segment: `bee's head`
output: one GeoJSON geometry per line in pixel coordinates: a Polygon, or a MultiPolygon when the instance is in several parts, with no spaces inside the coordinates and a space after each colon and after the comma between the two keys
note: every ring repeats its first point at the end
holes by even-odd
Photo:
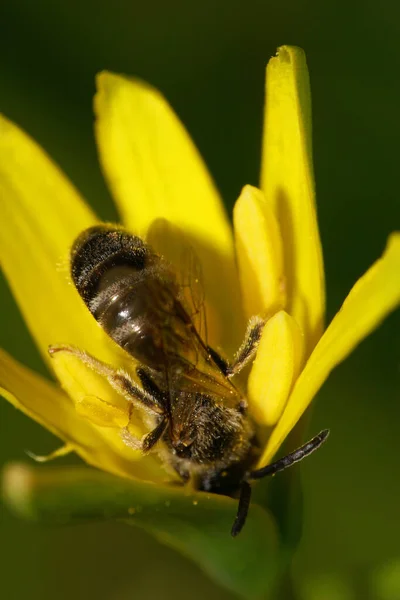
{"type": "Polygon", "coordinates": [[[187,403],[183,416],[182,412],[176,420],[172,442],[174,452],[177,457],[198,463],[205,464],[226,459],[237,445],[241,443],[245,426],[242,415],[237,410],[223,406],[207,396],[197,394],[191,405],[187,403]]]}

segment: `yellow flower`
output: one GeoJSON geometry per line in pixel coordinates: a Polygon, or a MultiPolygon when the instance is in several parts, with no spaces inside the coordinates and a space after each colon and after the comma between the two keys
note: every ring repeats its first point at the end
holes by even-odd
{"type": "MultiPolygon", "coordinates": [[[[147,239],[179,268],[180,249],[190,242],[201,263],[204,281],[209,344],[230,356],[239,344],[246,320],[260,314],[269,317],[248,380],[248,397],[252,413],[267,435],[260,466],[268,463],[302,415],[333,368],[400,302],[400,234],[392,234],[383,255],[354,286],[339,312],[324,332],[324,270],[317,223],[311,152],[311,114],[308,75],[303,51],[284,45],[267,65],[266,104],[260,190],[246,185],[234,209],[232,231],[219,196],[195,147],[169,106],[158,92],[139,81],[108,73],[100,73],[95,103],[97,140],[102,167],[126,228],[147,239]],[[171,227],[157,227],[167,220],[171,227]]],[[[132,370],[132,363],[95,322],[70,281],[68,269],[69,250],[79,232],[99,222],[74,187],[44,153],[27,135],[3,117],[0,122],[1,262],[12,291],[45,362],[54,370],[63,390],[15,362],[5,351],[0,354],[0,383],[4,397],[66,442],[60,452],[75,451],[88,463],[103,470],[139,481],[165,482],[174,477],[154,453],[146,457],[124,444],[119,433],[128,421],[128,402],[111,389],[107,382],[69,355],[50,359],[47,348],[52,344],[71,344],[116,367],[132,370]]],[[[140,421],[131,426],[132,433],[140,437],[146,431],[140,421]]]]}

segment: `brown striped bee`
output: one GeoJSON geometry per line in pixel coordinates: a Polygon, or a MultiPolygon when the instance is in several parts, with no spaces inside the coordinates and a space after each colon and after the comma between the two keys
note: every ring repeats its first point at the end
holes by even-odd
{"type": "Polygon", "coordinates": [[[190,479],[199,490],[239,497],[238,511],[230,533],[236,537],[245,523],[250,501],[251,491],[250,482],[283,470],[312,452],[323,443],[329,432],[325,430],[299,449],[274,463],[259,469],[254,469],[260,454],[255,426],[248,413],[246,399],[233,382],[234,376],[254,357],[264,324],[260,317],[251,318],[244,341],[232,363],[227,363],[200,335],[195,326],[193,316],[185,301],[183,290],[171,266],[141,239],[120,228],[102,225],[93,227],[83,232],[74,243],[71,253],[71,273],[74,284],[89,310],[108,335],[137,362],[136,373],[141,384],[137,385],[126,372],[114,369],[84,352],[68,346],[50,347],[50,353],[62,351],[72,352],[95,371],[105,376],[114,388],[135,404],[141,404],[151,416],[153,428],[141,441],[142,452],[148,452],[157,444],[164,444],[169,462],[185,483],[190,479]]]}

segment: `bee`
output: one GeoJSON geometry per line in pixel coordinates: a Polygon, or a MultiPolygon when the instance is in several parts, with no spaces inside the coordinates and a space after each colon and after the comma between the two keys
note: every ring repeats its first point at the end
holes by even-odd
{"type": "MultiPolygon", "coordinates": [[[[260,455],[260,448],[254,423],[249,415],[246,397],[233,382],[234,378],[254,356],[262,333],[264,320],[257,316],[250,320],[244,340],[233,361],[229,363],[200,336],[185,298],[183,288],[169,263],[140,238],[120,228],[101,225],[87,229],[76,239],[71,251],[71,276],[77,290],[90,312],[109,336],[135,360],[138,385],[129,374],[105,364],[85,352],[71,346],[54,346],[49,349],[51,354],[62,351],[73,353],[93,370],[104,376],[115,389],[129,400],[132,406],[141,405],[151,417],[152,429],[141,439],[140,446],[145,454],[159,444],[165,449],[164,455],[184,483],[190,480],[197,489],[239,498],[237,513],[231,531],[232,536],[236,536],[244,526],[250,505],[251,491],[250,482],[276,473],[297,462],[321,446],[330,431],[325,430],[301,447],[278,461],[261,468],[255,468],[260,455]]],[[[128,429],[122,432],[123,439],[130,444],[128,429]]]]}

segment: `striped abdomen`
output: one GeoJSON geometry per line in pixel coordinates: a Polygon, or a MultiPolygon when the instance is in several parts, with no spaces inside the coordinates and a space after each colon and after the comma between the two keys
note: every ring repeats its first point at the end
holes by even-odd
{"type": "Polygon", "coordinates": [[[71,274],[76,287],[92,314],[110,336],[117,343],[139,361],[155,369],[160,370],[173,360],[185,354],[191,342],[191,322],[178,298],[179,289],[174,277],[159,256],[154,253],[141,239],[122,230],[99,226],[86,230],[75,242],[71,256],[71,274]]]}

